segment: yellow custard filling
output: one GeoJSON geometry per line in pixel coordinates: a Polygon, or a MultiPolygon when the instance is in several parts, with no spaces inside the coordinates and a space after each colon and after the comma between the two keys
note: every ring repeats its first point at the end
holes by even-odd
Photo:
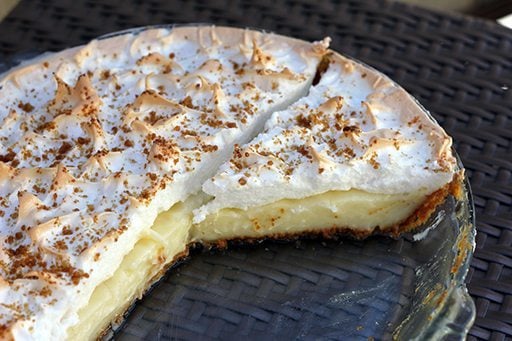
{"type": "Polygon", "coordinates": [[[347,228],[357,232],[371,231],[378,226],[382,229],[396,225],[408,218],[426,199],[426,193],[396,194],[380,194],[370,193],[358,190],[332,191],[300,199],[285,199],[266,205],[245,209],[226,208],[208,216],[204,221],[192,227],[191,236],[193,240],[207,242],[238,238],[255,238],[290,235],[318,231],[333,228],[347,228]]]}
{"type": "Polygon", "coordinates": [[[141,298],[145,291],[152,283],[160,278],[159,273],[188,251],[189,235],[192,218],[192,210],[202,203],[204,196],[198,195],[189,198],[186,202],[176,204],[169,210],[159,215],[150,230],[141,237],[131,251],[124,258],[121,264],[112,277],[96,287],[87,305],[79,313],[79,323],[68,330],[68,340],[93,340],[125,311],[137,298],[141,298]]]}

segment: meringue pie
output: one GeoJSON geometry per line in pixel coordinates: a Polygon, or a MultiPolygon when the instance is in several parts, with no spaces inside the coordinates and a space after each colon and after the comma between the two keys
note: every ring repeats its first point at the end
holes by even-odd
{"type": "Polygon", "coordinates": [[[380,73],[328,50],[329,39],[310,43],[274,34],[236,28],[205,26],[142,29],[97,40],[83,46],[41,56],[5,73],[0,80],[0,335],[12,339],[94,339],[122,320],[124,312],[175,262],[188,254],[189,244],[198,243],[224,245],[228,239],[291,237],[307,233],[330,235],[341,232],[363,237],[378,232],[395,236],[419,226],[449,194],[456,194],[460,176],[451,149],[451,139],[407,93],[380,73]]]}

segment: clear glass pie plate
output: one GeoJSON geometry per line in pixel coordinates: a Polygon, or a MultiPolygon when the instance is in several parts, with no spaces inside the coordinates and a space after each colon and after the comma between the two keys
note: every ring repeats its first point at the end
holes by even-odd
{"type": "Polygon", "coordinates": [[[466,180],[463,199],[459,201],[451,197],[440,207],[423,228],[423,232],[396,240],[377,236],[364,241],[346,239],[332,240],[302,240],[294,242],[265,241],[257,245],[236,246],[224,251],[194,251],[190,259],[171,269],[146,297],[135,305],[124,324],[113,336],[120,340],[149,339],[153,340],[213,338],[230,339],[360,339],[464,339],[474,319],[475,307],[467,292],[464,282],[474,247],[475,229],[471,193],[466,180]]]}
{"type": "MultiPolygon", "coordinates": [[[[134,304],[122,325],[105,337],[123,340],[149,339],[153,340],[218,338],[225,339],[382,339],[464,339],[474,319],[475,308],[464,283],[475,244],[474,208],[469,185],[465,179],[461,201],[450,196],[418,233],[407,235],[397,240],[380,236],[375,236],[363,241],[341,238],[336,240],[306,239],[295,241],[266,241],[250,245],[232,245],[228,250],[192,250],[190,258],[174,266],[141,300],[134,304]]],[[[35,54],[31,53],[9,61],[0,61],[0,72],[35,54]]],[[[111,34],[105,37],[142,30],[142,28],[111,34]]]]}

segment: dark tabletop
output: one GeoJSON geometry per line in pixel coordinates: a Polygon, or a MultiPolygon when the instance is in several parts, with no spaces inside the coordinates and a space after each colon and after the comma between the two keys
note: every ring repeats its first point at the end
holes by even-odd
{"type": "Polygon", "coordinates": [[[22,1],[0,25],[0,62],[47,50],[58,50],[83,43],[102,34],[127,28],[151,24],[170,23],[209,23],[261,28],[309,40],[317,40],[327,35],[333,38],[332,48],[361,60],[387,74],[414,95],[430,111],[453,138],[456,148],[468,172],[473,191],[477,217],[477,247],[467,279],[468,289],[476,304],[477,317],[468,337],[500,340],[512,336],[512,89],[512,31],[493,23],[461,16],[443,14],[392,2],[368,0],[340,1],[315,1],[291,0],[280,2],[273,0],[243,1],[161,1],[46,0],[22,1]]]}

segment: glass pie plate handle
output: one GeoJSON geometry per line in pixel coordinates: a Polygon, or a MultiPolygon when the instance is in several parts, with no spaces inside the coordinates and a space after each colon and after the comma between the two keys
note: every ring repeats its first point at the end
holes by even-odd
{"type": "MultiPolygon", "coordinates": [[[[272,339],[372,339],[464,339],[475,318],[475,306],[468,293],[464,282],[475,246],[474,208],[469,183],[465,178],[461,200],[450,197],[435,212],[419,233],[407,235],[397,240],[379,236],[360,241],[340,238],[339,240],[301,240],[294,242],[264,241],[256,245],[235,246],[225,251],[193,251],[190,259],[174,266],[140,301],[133,305],[124,323],[105,336],[121,340],[140,339],[183,339],[212,338],[237,339],[241,336],[251,339],[259,338],[272,339]]],[[[31,52],[17,55],[9,60],[0,60],[0,73],[39,54],[31,52]]],[[[147,27],[110,34],[99,39],[126,33],[138,33],[147,27]]]]}

